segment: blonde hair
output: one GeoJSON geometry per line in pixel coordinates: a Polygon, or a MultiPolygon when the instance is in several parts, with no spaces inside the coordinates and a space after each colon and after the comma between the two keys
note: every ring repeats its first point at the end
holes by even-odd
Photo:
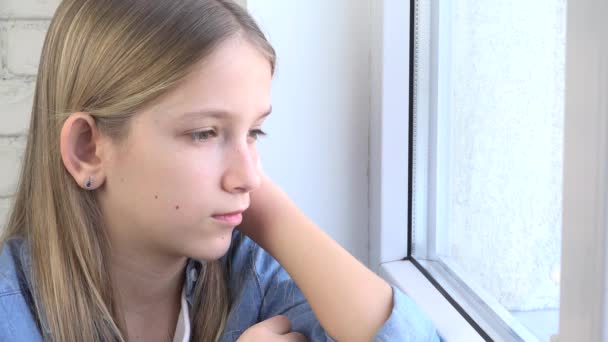
{"type": "MultiPolygon", "coordinates": [[[[63,166],[59,150],[59,134],[65,120],[72,112],[86,112],[91,114],[102,132],[119,141],[128,135],[129,120],[137,111],[177,86],[200,60],[204,58],[221,42],[236,35],[248,40],[267,57],[274,73],[275,52],[250,16],[241,8],[229,0],[64,0],[58,7],[47,34],[39,67],[26,151],[14,204],[1,243],[14,236],[25,237],[31,252],[34,302],[43,336],[46,341],[125,341],[125,327],[120,323],[106,260],[109,246],[95,192],[81,189],[63,166]]],[[[218,261],[206,262],[195,287],[192,311],[192,341],[210,341],[219,339],[229,311],[229,302],[224,269],[218,261]]]]}

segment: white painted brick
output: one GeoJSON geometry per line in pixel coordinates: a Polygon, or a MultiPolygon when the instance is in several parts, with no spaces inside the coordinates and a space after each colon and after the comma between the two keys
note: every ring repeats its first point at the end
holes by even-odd
{"type": "Polygon", "coordinates": [[[8,80],[4,81],[0,80],[0,135],[12,135],[25,134],[27,130],[29,123],[33,101],[35,82],[14,79],[16,80],[8,80]]]}
{"type": "Polygon", "coordinates": [[[6,31],[5,35],[6,43],[6,66],[9,73],[16,75],[36,75],[43,45],[46,33],[49,25],[49,21],[33,22],[12,21],[6,24],[6,31]]]}
{"type": "Polygon", "coordinates": [[[0,232],[4,229],[8,220],[8,213],[13,199],[11,198],[0,198],[0,232]]]}
{"type": "Polygon", "coordinates": [[[24,137],[12,138],[0,138],[0,197],[6,197],[14,195],[17,186],[20,169],[21,166],[26,143],[26,138],[24,137]]]}
{"type": "Polygon", "coordinates": [[[60,0],[0,0],[0,18],[50,18],[52,17],[60,2],[60,0]]]}

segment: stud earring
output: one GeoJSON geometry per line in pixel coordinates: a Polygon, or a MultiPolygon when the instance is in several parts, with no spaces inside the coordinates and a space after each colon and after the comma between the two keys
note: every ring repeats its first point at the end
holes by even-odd
{"type": "Polygon", "coordinates": [[[90,190],[93,184],[94,179],[92,178],[94,177],[90,176],[89,177],[85,184],[85,188],[89,189],[90,190]]]}

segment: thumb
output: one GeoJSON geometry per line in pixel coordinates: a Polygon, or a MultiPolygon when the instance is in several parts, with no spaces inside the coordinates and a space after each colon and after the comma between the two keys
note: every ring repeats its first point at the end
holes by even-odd
{"type": "Polygon", "coordinates": [[[291,329],[291,323],[287,316],[283,315],[277,315],[260,323],[260,325],[271,331],[276,334],[280,335],[289,333],[291,329]]]}

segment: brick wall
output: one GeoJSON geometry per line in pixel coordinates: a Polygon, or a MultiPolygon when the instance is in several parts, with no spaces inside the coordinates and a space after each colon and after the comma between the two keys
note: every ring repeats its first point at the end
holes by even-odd
{"type": "Polygon", "coordinates": [[[7,214],[18,178],[18,174],[25,145],[25,136],[30,117],[35,81],[43,40],[51,18],[60,0],[0,0],[0,7],[0,227],[4,226],[7,214]]]}

